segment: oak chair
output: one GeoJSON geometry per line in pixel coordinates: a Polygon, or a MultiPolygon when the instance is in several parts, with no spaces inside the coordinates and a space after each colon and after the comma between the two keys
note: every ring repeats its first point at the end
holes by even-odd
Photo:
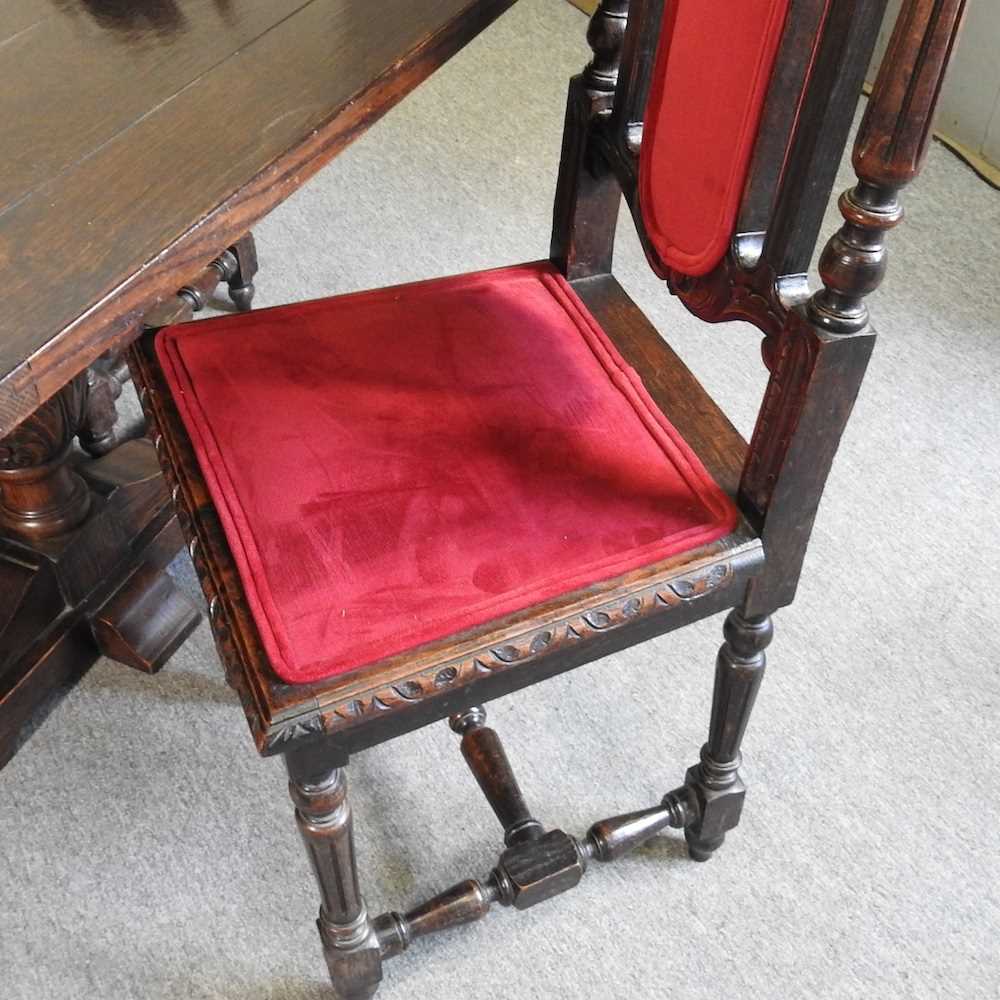
{"type": "Polygon", "coordinates": [[[285,755],[297,820],[320,888],[319,932],[335,990],[342,997],[372,996],[384,962],[426,934],[480,918],[494,903],[524,909],[577,885],[590,861],[610,862],[668,827],[683,829],[692,859],[705,862],[739,821],[745,793],[739,773],[741,742],[765,667],[773,611],[792,602],[819,498],[875,341],[864,300],[883,278],[885,233],[902,218],[896,194],[920,169],[938,91],[964,7],[963,0],[907,0],[853,150],[859,182],[839,200],[845,221],[820,258],[821,289],[810,295],[805,277],[886,0],[744,0],[739,5],[663,0],[603,0],[587,32],[595,58],[570,84],[549,261],[163,328],[138,340],[129,359],[204,591],[218,650],[262,755],[285,755]],[[544,826],[530,813],[496,735],[485,723],[484,702],[726,609],[707,743],[681,784],[648,809],[597,822],[582,839],[544,826]],[[467,880],[409,911],[369,917],[359,889],[345,771],[350,754],[445,717],[461,739],[462,753],[503,827],[505,849],[486,878],[467,880]],[[613,237],[623,193],[652,267],[687,308],[705,321],[747,320],[761,331],[769,382],[749,446],[611,275],[613,237]]]}

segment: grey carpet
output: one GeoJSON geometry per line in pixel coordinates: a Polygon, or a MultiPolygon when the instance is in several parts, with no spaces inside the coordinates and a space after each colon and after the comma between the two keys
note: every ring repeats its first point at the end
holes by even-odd
{"type": "MultiPolygon", "coordinates": [[[[595,868],[576,891],[523,915],[502,911],[470,929],[425,942],[388,965],[381,996],[460,998],[790,998],[999,996],[997,665],[1000,346],[997,272],[1000,196],[937,146],[920,181],[906,196],[908,220],[893,237],[889,279],[872,304],[882,337],[820,514],[797,603],[777,616],[771,663],[745,747],[749,798],[742,826],[709,865],[690,864],[677,837],[663,837],[618,866],[595,868]]],[[[0,992],[4,1000],[195,1000],[316,1000],[329,994],[312,924],[317,900],[289,813],[280,763],[258,760],[203,627],[153,680],[102,661],[55,711],[0,777],[0,992]]],[[[264,305],[545,256],[567,78],[587,59],[583,15],[557,0],[525,0],[256,229],[262,262],[258,303],[264,305]]],[[[653,803],[679,780],[704,739],[720,620],[713,619],[496,703],[491,713],[541,819],[577,833],[601,816],[653,803]]],[[[493,863],[499,831],[441,724],[357,757],[350,767],[365,891],[373,912],[413,902],[493,863]]],[[[704,328],[671,299],[644,264],[631,224],[623,216],[615,271],[747,434],[765,382],[755,331],[738,325],[704,328]]]]}

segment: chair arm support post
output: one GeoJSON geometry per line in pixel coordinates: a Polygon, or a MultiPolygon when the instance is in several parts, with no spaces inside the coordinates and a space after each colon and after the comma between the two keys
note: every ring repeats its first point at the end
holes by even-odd
{"type": "Polygon", "coordinates": [[[664,11],[664,0],[632,0],[626,6],[627,23],[622,37],[618,77],[612,109],[612,130],[615,144],[625,153],[634,158],[641,148],[643,122],[661,33],[661,23],[664,11]]]}
{"type": "Polygon", "coordinates": [[[806,306],[791,310],[779,335],[764,340],[763,353],[771,373],[744,465],[739,494],[741,507],[759,526],[766,556],[763,572],[750,581],[744,613],[748,616],[768,614],[792,602],[819,503],[842,435],[856,400],[876,339],[871,330],[843,337],[815,327],[806,317],[806,306]]]}
{"type": "Polygon", "coordinates": [[[809,68],[775,197],[773,211],[763,247],[763,258],[772,272],[779,277],[803,274],[808,270],[844,147],[847,141],[864,80],[886,6],[886,0],[837,0],[826,8],[809,68]]]}
{"type": "Polygon", "coordinates": [[[853,163],[859,184],[842,194],[839,204],[845,223],[828,242],[818,264],[824,287],[811,298],[808,317],[821,328],[837,334],[855,333],[868,327],[869,315],[865,298],[881,284],[886,268],[885,234],[904,218],[897,192],[917,176],[926,156],[936,104],[964,12],[965,0],[907,0],[900,14],[868,104],[853,151],[853,163]]]}
{"type": "Polygon", "coordinates": [[[559,174],[554,203],[550,258],[569,279],[610,273],[621,190],[616,176],[598,149],[595,125],[610,116],[615,95],[630,0],[602,0],[591,19],[587,37],[594,55],[582,73],[571,80],[568,94],[559,174]]]}
{"type": "Polygon", "coordinates": [[[764,354],[771,375],[750,447],[739,491],[744,508],[760,522],[767,561],[764,572],[750,583],[746,614],[767,614],[792,600],[818,504],[837,448],[861,384],[875,340],[865,299],[882,282],[886,267],[885,233],[903,219],[897,192],[918,174],[926,154],[936,102],[964,12],[965,0],[907,0],[900,14],[855,143],[853,161],[859,182],[839,199],[845,225],[829,240],[818,266],[823,286],[805,305],[791,309],[779,334],[765,339],[764,354]]]}

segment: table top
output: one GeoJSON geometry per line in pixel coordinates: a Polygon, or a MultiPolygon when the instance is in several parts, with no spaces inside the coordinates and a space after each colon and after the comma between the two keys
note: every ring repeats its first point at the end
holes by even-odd
{"type": "Polygon", "coordinates": [[[0,14],[0,263],[0,437],[103,352],[120,346],[134,335],[145,311],[195,275],[212,259],[503,11],[514,0],[6,0],[0,14]]]}

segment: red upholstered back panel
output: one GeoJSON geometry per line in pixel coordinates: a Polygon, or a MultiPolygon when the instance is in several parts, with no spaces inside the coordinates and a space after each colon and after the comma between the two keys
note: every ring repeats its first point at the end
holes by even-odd
{"type": "Polygon", "coordinates": [[[646,113],[640,159],[639,190],[642,219],[653,246],[666,266],[695,277],[708,272],[721,261],[733,233],[766,92],[790,0],[665,0],[663,23],[646,113]]]}

